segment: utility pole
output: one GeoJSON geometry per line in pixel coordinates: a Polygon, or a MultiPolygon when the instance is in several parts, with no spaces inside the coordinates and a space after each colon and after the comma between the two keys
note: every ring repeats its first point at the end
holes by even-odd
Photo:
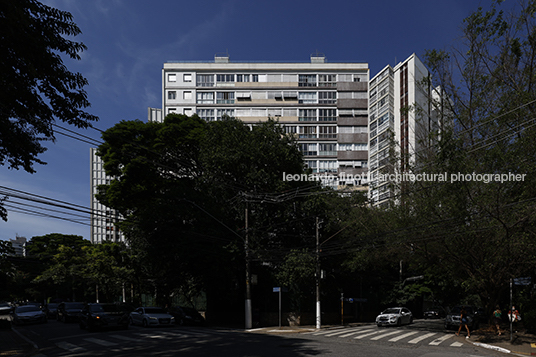
{"type": "Polygon", "coordinates": [[[248,226],[248,211],[247,204],[246,202],[245,217],[245,244],[246,266],[246,289],[245,312],[245,329],[252,329],[252,316],[251,293],[251,286],[250,263],[249,241],[248,226]]]}
{"type": "Polygon", "coordinates": [[[321,314],[320,291],[320,276],[321,272],[320,265],[320,254],[319,231],[319,220],[316,216],[316,328],[319,329],[321,328],[321,314]]]}

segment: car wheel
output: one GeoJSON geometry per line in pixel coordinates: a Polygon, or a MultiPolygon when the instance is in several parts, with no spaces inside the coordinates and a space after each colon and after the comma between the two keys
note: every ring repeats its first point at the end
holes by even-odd
{"type": "Polygon", "coordinates": [[[129,323],[130,325],[134,325],[134,322],[131,316],[129,319],[129,323]]]}
{"type": "Polygon", "coordinates": [[[411,317],[409,323],[410,324],[414,323],[413,322],[413,317],[411,317]]]}
{"type": "Polygon", "coordinates": [[[401,326],[401,318],[398,318],[396,325],[397,326],[401,326]]]}
{"type": "Polygon", "coordinates": [[[142,324],[143,327],[148,327],[148,323],[146,319],[143,319],[142,324]]]}

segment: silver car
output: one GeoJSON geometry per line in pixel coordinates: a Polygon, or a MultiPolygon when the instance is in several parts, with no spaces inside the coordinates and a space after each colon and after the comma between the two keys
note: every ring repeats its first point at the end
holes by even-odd
{"type": "Polygon", "coordinates": [[[173,316],[167,313],[168,312],[164,309],[156,307],[139,307],[130,313],[130,321],[129,319],[131,325],[142,325],[143,327],[154,326],[171,326],[175,324],[175,320],[173,316]]]}
{"type": "Polygon", "coordinates": [[[389,308],[385,310],[379,315],[378,315],[376,319],[376,323],[378,327],[383,326],[399,326],[403,324],[410,324],[413,322],[413,318],[412,314],[410,310],[404,307],[392,307],[394,308],[389,308]]]}
{"type": "Polygon", "coordinates": [[[48,320],[45,312],[41,310],[38,306],[30,305],[25,305],[21,306],[17,306],[11,314],[13,324],[43,323],[46,323],[48,320]]]}

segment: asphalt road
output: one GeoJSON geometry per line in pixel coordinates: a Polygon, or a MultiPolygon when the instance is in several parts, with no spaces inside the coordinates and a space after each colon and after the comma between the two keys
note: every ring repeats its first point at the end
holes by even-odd
{"type": "Polygon", "coordinates": [[[255,357],[326,356],[335,357],[357,356],[444,357],[465,356],[469,357],[484,356],[502,356],[501,353],[476,347],[461,337],[454,337],[454,331],[445,331],[440,321],[418,320],[412,325],[395,328],[378,328],[373,324],[348,327],[332,327],[319,330],[283,332],[276,329],[265,329],[250,331],[181,326],[166,328],[147,328],[132,326],[127,330],[116,330],[93,332],[80,330],[77,323],[64,323],[51,320],[47,324],[16,326],[16,330],[39,347],[40,351],[36,356],[222,356],[255,357]]]}

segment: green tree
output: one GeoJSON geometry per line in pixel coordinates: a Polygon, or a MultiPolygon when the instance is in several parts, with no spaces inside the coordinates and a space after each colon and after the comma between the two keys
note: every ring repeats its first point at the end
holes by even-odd
{"type": "Polygon", "coordinates": [[[411,246],[416,261],[431,267],[428,272],[438,274],[438,263],[442,272],[467,294],[477,294],[490,311],[498,303],[504,302],[509,279],[533,273],[531,267],[535,264],[536,252],[534,245],[535,171],[534,163],[536,130],[533,122],[536,99],[535,90],[536,39],[535,12],[536,2],[530,1],[512,9],[510,14],[500,10],[501,2],[493,2],[488,10],[480,8],[464,21],[463,42],[458,49],[450,51],[429,51],[426,56],[434,83],[440,85],[448,99],[444,102],[453,120],[443,128],[435,153],[422,162],[420,169],[430,173],[448,173],[448,182],[420,182],[407,189],[403,200],[408,204],[400,209],[400,215],[406,218],[406,229],[401,231],[397,239],[406,246],[411,246]]]}
{"type": "MultiPolygon", "coordinates": [[[[81,74],[69,72],[62,59],[62,54],[76,60],[80,59],[80,52],[87,48],[81,43],[73,41],[65,37],[80,35],[80,30],[72,20],[72,14],[42,4],[35,0],[21,0],[19,1],[1,1],[0,6],[0,31],[2,38],[0,47],[0,163],[14,169],[22,168],[29,173],[35,173],[34,163],[45,164],[38,156],[47,150],[41,142],[55,139],[53,125],[57,119],[80,128],[87,128],[97,117],[82,110],[90,105],[84,87],[88,82],[81,74]]],[[[0,206],[0,215],[5,221],[8,215],[0,206]]]]}

